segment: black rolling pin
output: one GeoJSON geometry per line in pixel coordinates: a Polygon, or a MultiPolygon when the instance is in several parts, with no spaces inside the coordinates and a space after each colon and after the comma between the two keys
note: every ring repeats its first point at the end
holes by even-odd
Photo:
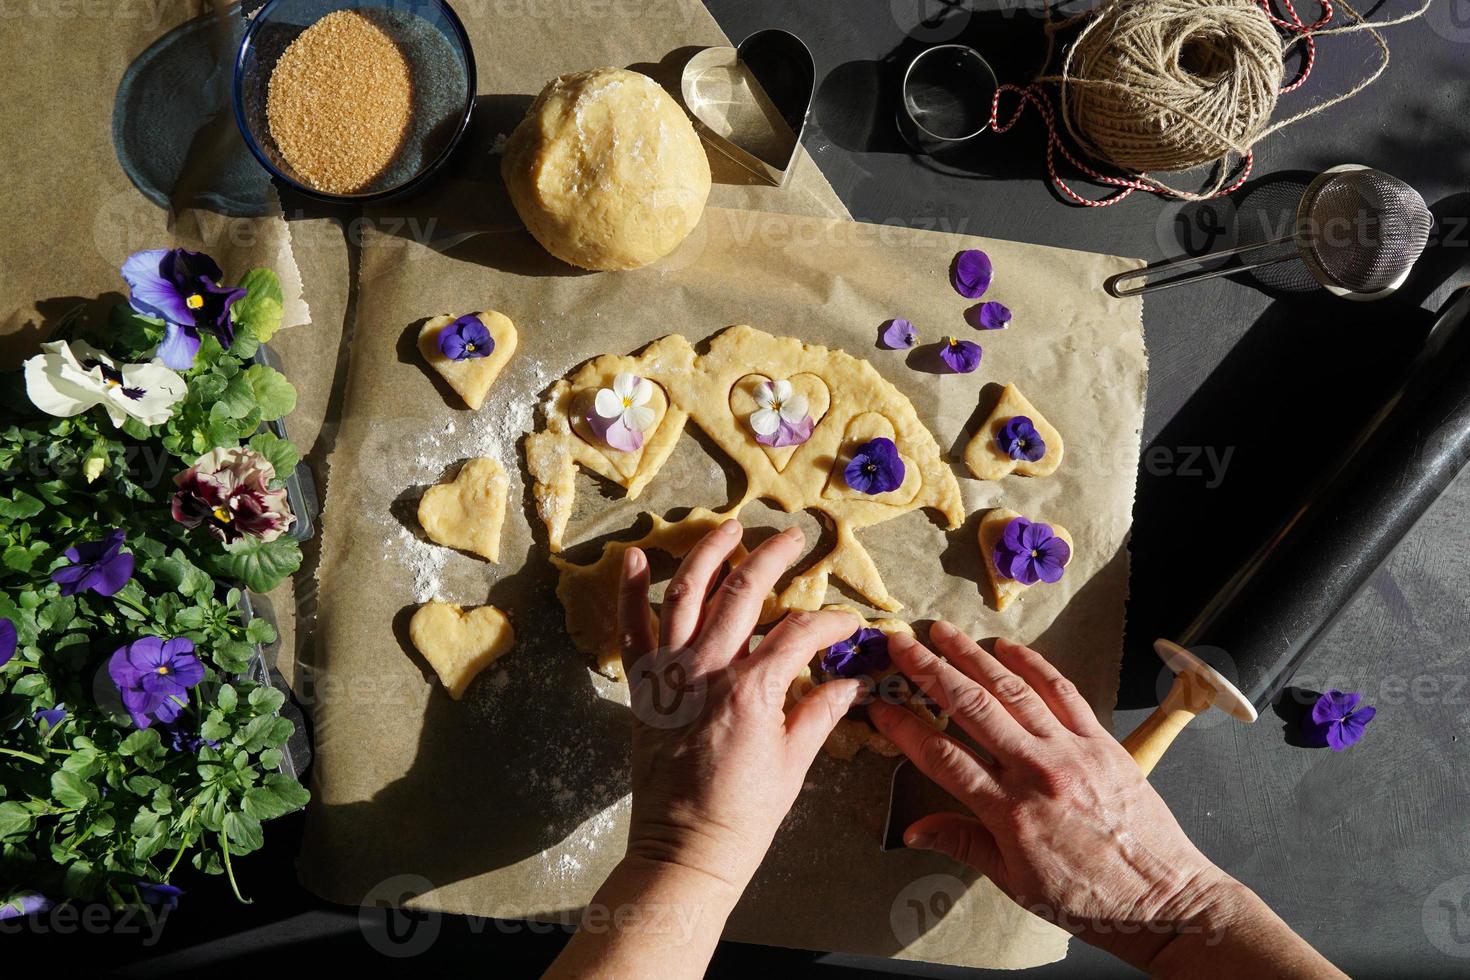
{"type": "Polygon", "coordinates": [[[1461,289],[1446,304],[1402,384],[1368,423],[1328,474],[1256,552],[1242,565],[1178,636],[1156,642],[1156,649],[1178,676],[1163,705],[1124,742],[1147,773],[1189,719],[1214,704],[1249,722],[1272,702],[1308,653],[1412,527],[1470,460],[1470,289],[1461,289]],[[1238,672],[1234,685],[1187,652],[1206,647],[1224,651],[1238,672]]]}

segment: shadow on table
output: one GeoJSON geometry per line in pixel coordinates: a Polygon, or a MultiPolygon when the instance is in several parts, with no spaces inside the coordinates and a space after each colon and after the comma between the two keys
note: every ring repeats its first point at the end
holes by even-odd
{"type": "Polygon", "coordinates": [[[1158,662],[1151,648],[1154,638],[1176,636],[1229,577],[1297,507],[1303,492],[1319,480],[1396,387],[1434,321],[1434,308],[1448,285],[1470,274],[1470,242],[1464,238],[1470,194],[1457,194],[1433,205],[1440,230],[1402,289],[1390,298],[1369,304],[1337,300],[1323,291],[1277,297],[1188,401],[1143,452],[1136,499],[1132,582],[1120,708],[1157,704],[1158,662]]]}

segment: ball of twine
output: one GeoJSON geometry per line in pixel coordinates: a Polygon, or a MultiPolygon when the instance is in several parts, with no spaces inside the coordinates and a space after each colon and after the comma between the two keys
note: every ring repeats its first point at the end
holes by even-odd
{"type": "Polygon", "coordinates": [[[1266,130],[1283,82],[1284,42],[1256,0],[1113,0],[1094,11],[1063,60],[1059,81],[1066,125],[1073,136],[1091,155],[1127,172],[1180,171],[1215,162],[1231,154],[1245,155],[1266,130]]]}

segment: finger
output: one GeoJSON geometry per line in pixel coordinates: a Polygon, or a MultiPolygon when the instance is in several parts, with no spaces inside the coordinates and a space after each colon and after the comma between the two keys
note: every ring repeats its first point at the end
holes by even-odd
{"type": "Polygon", "coordinates": [[[956,627],[940,620],[931,627],[928,635],[938,651],[965,675],[985,687],[1025,729],[1038,736],[1060,735],[1062,727],[1048,707],[1023,679],[1013,673],[956,627]]]}
{"type": "Polygon", "coordinates": [[[881,701],[875,701],[868,706],[869,718],[880,733],[886,736],[927,776],[958,799],[976,810],[988,807],[1001,799],[1002,792],[992,768],[955,739],[935,729],[904,708],[881,701]]]}
{"type": "Polygon", "coordinates": [[[905,845],[910,848],[936,851],[977,870],[998,883],[1003,880],[1000,874],[1003,868],[999,850],[992,834],[977,817],[957,813],[941,812],[922,817],[909,826],[904,833],[905,845]]]}
{"type": "Polygon", "coordinates": [[[1034,736],[1017,721],[987,688],[968,677],[906,634],[896,634],[889,638],[889,652],[894,662],[970,736],[999,761],[1005,763],[1034,754],[1034,736]]]}
{"type": "Polygon", "coordinates": [[[784,691],[803,666],[809,662],[816,653],[852,636],[860,626],[860,619],[851,612],[835,610],[795,611],[785,616],[767,635],[752,654],[750,671],[754,682],[769,685],[775,690],[784,691]]]}
{"type": "Polygon", "coordinates": [[[1039,653],[1023,645],[1002,637],[995,640],[995,655],[1000,662],[1009,667],[1037,693],[1059,721],[1071,731],[1082,736],[1105,734],[1092,709],[1071,681],[1064,676],[1039,653]]]}
{"type": "Polygon", "coordinates": [[[646,556],[639,548],[629,548],[624,555],[619,585],[617,611],[617,629],[620,645],[620,653],[624,674],[632,684],[634,675],[633,664],[653,650],[657,644],[652,621],[652,614],[648,599],[650,580],[650,567],[646,556]]]}
{"type": "Polygon", "coordinates": [[[665,591],[661,612],[660,643],[664,648],[677,649],[687,646],[692,640],[699,623],[704,602],[719,571],[729,555],[740,542],[741,524],[731,518],[699,541],[686,556],[665,591]]]}
{"type": "Polygon", "coordinates": [[[788,738],[788,748],[804,769],[809,766],[826,739],[853,704],[863,689],[863,684],[855,679],[840,679],[821,684],[806,694],[787,714],[786,727],[788,738]]]}
{"type": "Polygon", "coordinates": [[[729,658],[746,649],[749,636],[757,624],[764,601],[782,574],[799,556],[805,538],[799,528],[793,527],[766,540],[730,571],[713,596],[700,637],[712,641],[713,647],[729,658]]]}

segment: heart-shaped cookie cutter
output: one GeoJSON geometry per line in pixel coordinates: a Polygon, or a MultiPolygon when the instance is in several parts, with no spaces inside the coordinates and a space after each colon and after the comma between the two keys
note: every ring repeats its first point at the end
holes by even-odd
{"type": "Polygon", "coordinates": [[[795,164],[815,90],[815,63],[809,48],[797,36],[778,28],[753,33],[735,47],[723,46],[701,49],[686,63],[681,76],[681,93],[702,137],[711,147],[757,178],[779,188],[785,184],[795,164]]]}

